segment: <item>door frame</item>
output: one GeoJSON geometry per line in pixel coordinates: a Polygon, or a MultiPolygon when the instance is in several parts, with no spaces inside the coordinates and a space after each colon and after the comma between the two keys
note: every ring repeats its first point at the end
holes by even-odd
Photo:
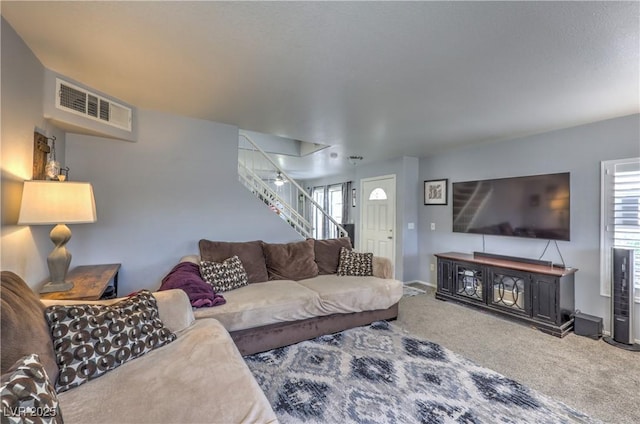
{"type": "Polygon", "coordinates": [[[362,236],[365,226],[364,215],[364,205],[365,201],[364,190],[364,183],[378,180],[389,179],[393,179],[394,195],[394,203],[392,206],[394,210],[394,218],[392,224],[393,241],[392,246],[392,258],[390,258],[395,274],[396,257],[398,237],[396,225],[398,216],[397,215],[397,178],[396,174],[388,174],[379,176],[364,178],[360,178],[360,191],[361,199],[360,197],[359,219],[360,217],[359,230],[358,244],[360,252],[364,252],[365,248],[364,244],[364,240],[362,236]]]}

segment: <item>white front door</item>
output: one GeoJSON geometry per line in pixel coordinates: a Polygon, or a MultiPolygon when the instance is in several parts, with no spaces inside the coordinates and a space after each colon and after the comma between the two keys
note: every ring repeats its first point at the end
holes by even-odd
{"type": "Polygon", "coordinates": [[[372,252],[376,256],[390,258],[395,270],[395,225],[396,203],[395,199],[396,191],[396,175],[391,175],[361,179],[360,237],[359,248],[361,252],[372,252]]]}

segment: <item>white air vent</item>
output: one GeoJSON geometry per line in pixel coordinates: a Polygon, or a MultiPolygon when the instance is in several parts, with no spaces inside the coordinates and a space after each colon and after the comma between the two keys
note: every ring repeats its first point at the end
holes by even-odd
{"type": "Polygon", "coordinates": [[[122,129],[127,131],[131,131],[132,110],[125,106],[63,80],[56,78],[56,108],[69,112],[122,129]]]}

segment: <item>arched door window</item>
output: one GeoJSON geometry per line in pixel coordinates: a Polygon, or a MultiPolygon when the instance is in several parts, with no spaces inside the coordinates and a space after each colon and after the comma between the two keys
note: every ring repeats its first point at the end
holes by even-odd
{"type": "Polygon", "coordinates": [[[370,193],[369,198],[369,200],[385,200],[387,199],[387,195],[383,188],[376,188],[370,193]]]}

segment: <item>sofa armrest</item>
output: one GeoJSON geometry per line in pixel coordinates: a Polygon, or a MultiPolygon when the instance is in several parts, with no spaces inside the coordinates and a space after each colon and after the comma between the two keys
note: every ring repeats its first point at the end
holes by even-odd
{"type": "Polygon", "coordinates": [[[152,293],[156,299],[158,304],[159,316],[167,328],[174,332],[180,331],[190,326],[195,320],[192,306],[187,295],[183,290],[176,289],[161,291],[152,293]]]}
{"type": "Polygon", "coordinates": [[[394,273],[393,266],[390,259],[387,258],[374,256],[372,266],[373,264],[373,276],[380,278],[387,279],[394,279],[394,273]]]}
{"type": "Polygon", "coordinates": [[[181,263],[184,262],[189,262],[194,263],[199,265],[201,259],[199,255],[188,255],[182,257],[179,262],[181,263]]]}
{"type": "MultiPolygon", "coordinates": [[[[155,292],[153,294],[157,302],[159,317],[165,326],[174,333],[180,331],[191,325],[195,319],[192,307],[188,297],[183,290],[175,289],[155,292]]],[[[56,305],[92,304],[97,305],[111,305],[125,298],[117,298],[115,299],[109,299],[93,301],[81,300],[53,300],[43,299],[41,300],[45,307],[56,305]]]]}

